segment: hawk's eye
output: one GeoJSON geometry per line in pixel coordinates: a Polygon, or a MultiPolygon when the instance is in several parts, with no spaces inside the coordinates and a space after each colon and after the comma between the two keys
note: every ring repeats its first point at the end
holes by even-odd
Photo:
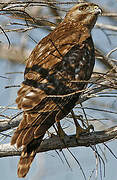
{"type": "Polygon", "coordinates": [[[85,10],[87,7],[87,5],[82,5],[84,6],[80,6],[79,9],[81,11],[85,10]]]}

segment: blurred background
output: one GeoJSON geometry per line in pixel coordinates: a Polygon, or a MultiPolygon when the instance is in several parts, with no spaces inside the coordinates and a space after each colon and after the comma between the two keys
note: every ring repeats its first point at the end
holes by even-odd
{"type": "MultiPolygon", "coordinates": [[[[79,1],[72,0],[72,1],[59,0],[57,1],[53,0],[44,1],[34,0],[30,1],[26,0],[4,0],[0,2],[0,123],[7,122],[13,118],[18,112],[15,102],[19,86],[23,80],[23,75],[26,60],[30,53],[39,41],[54,29],[57,24],[61,22],[69,8],[79,1]]],[[[117,74],[112,68],[116,67],[117,57],[117,0],[93,0],[87,2],[93,2],[99,5],[103,10],[103,16],[99,17],[96,25],[92,32],[93,39],[95,44],[96,52],[96,62],[92,79],[99,73],[104,82],[107,77],[107,72],[113,72],[114,75],[112,83],[116,81],[117,74]]],[[[85,179],[81,170],[77,162],[67,150],[61,151],[51,151],[44,153],[38,153],[25,180],[60,180],[81,180],[85,179]],[[68,163],[66,162],[65,158],[67,159],[68,163]]],[[[70,150],[74,155],[80,164],[82,168],[87,180],[99,180],[103,179],[108,180],[116,180],[117,174],[117,160],[103,144],[102,144],[95,147],[103,160],[97,157],[96,153],[90,148],[84,147],[70,148],[70,150]]],[[[94,124],[95,130],[102,130],[117,125],[117,93],[116,88],[110,88],[98,93],[97,96],[86,101],[82,104],[90,124],[94,124]]],[[[0,179],[7,180],[17,180],[17,164],[20,157],[13,156],[11,157],[4,157],[0,159],[0,179]]],[[[2,144],[9,143],[14,130],[13,128],[0,133],[0,143],[2,144]]],[[[75,133],[75,128],[72,122],[72,118],[68,117],[62,122],[64,129],[69,134],[75,133]]],[[[109,142],[107,144],[114,154],[117,155],[117,143],[116,140],[109,142]]],[[[77,115],[85,116],[79,104],[74,110],[77,115]]],[[[53,132],[53,129],[49,130],[53,132]]]]}

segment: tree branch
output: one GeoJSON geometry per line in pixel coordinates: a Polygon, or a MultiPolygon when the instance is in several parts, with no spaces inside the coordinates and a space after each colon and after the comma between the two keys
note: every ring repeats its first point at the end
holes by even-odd
{"type": "Polygon", "coordinates": [[[8,120],[10,119],[6,120],[0,121],[0,132],[2,132],[13,128],[18,126],[19,124],[22,119],[22,115],[21,115],[17,117],[12,120],[8,120]]]}
{"type": "MultiPolygon", "coordinates": [[[[60,150],[66,148],[82,146],[89,147],[92,145],[95,145],[101,143],[106,142],[110,140],[115,139],[117,135],[117,126],[115,126],[103,131],[99,131],[90,133],[87,133],[80,135],[79,139],[76,142],[76,138],[75,135],[65,136],[64,141],[65,143],[62,142],[58,136],[54,135],[50,138],[43,140],[43,141],[39,147],[37,151],[38,152],[44,152],[52,150],[60,150]]],[[[17,156],[19,156],[21,153],[22,148],[18,149],[17,150],[16,146],[12,146],[9,144],[1,144],[0,147],[0,157],[17,156]]]]}

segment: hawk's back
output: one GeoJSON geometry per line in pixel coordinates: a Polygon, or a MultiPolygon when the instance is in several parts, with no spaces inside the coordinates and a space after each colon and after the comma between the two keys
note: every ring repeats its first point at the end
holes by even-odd
{"type": "Polygon", "coordinates": [[[16,103],[18,104],[18,108],[23,110],[23,118],[15,132],[11,140],[11,144],[15,144],[19,147],[23,146],[23,149],[18,166],[18,177],[25,177],[36,154],[37,147],[39,146],[47,130],[53,125],[55,121],[59,121],[69,113],[75,105],[78,99],[86,84],[86,82],[82,82],[89,80],[91,76],[93,70],[95,58],[93,42],[90,34],[91,30],[96,22],[97,16],[101,11],[98,6],[92,3],[81,3],[72,8],[67,14],[65,18],[61,24],[52,32],[38,43],[38,44],[34,49],[29,57],[27,62],[25,71],[24,80],[18,93],[18,98],[17,96],[16,103]]]}

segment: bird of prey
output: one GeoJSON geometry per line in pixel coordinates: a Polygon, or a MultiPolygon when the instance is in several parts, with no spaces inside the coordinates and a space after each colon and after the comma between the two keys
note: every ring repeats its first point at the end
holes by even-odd
{"type": "MultiPolygon", "coordinates": [[[[26,66],[24,74],[24,80],[21,85],[16,101],[18,108],[23,110],[23,117],[11,140],[11,145],[16,144],[17,148],[22,146],[23,148],[18,166],[18,177],[25,177],[29,170],[31,164],[36,154],[36,151],[42,140],[47,130],[56,122],[58,126],[58,130],[60,137],[63,132],[62,128],[60,125],[60,120],[64,118],[74,107],[79,98],[80,95],[86,84],[86,83],[82,81],[88,81],[90,78],[93,70],[95,59],[94,46],[93,41],[91,35],[91,31],[95,24],[98,16],[102,12],[99,6],[95,4],[91,3],[83,2],[76,5],[69,10],[64,19],[54,30],[39,42],[34,49],[27,60],[26,66]]],[[[77,128],[77,133],[84,130],[79,126],[75,128],[77,128]]]]}

